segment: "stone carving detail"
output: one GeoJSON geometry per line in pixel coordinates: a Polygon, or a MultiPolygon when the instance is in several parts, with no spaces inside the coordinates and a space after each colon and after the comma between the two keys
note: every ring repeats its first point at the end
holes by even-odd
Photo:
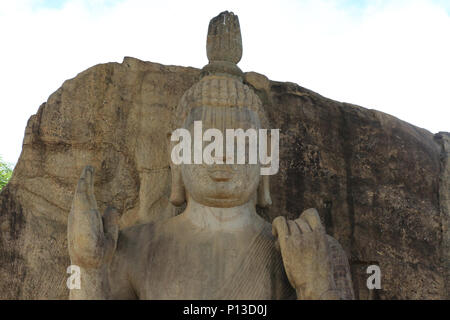
{"type": "MultiPolygon", "coordinates": [[[[78,183],[68,221],[68,240],[71,263],[82,267],[81,289],[72,289],[70,299],[292,299],[353,299],[353,292],[348,262],[344,251],[337,241],[327,234],[316,209],[307,209],[295,221],[278,216],[271,225],[257,214],[256,205],[267,208],[271,203],[268,176],[260,176],[260,164],[175,164],[171,162],[171,202],[178,206],[188,203],[181,214],[162,221],[141,224],[119,231],[117,210],[108,207],[102,216],[99,212],[94,194],[94,169],[88,165],[83,171],[78,183]]],[[[190,131],[193,136],[193,121],[202,121],[203,128],[232,129],[267,129],[268,121],[260,99],[243,81],[242,73],[236,65],[243,53],[238,18],[233,13],[225,12],[211,20],[208,32],[207,50],[210,63],[204,68],[201,80],[185,92],[177,107],[177,125],[190,131]]]]}
{"type": "Polygon", "coordinates": [[[236,64],[241,60],[242,54],[242,41],[238,17],[232,13],[227,12],[223,12],[211,20],[209,25],[207,39],[207,56],[210,62],[217,61],[224,61],[236,64]]]}
{"type": "MultiPolygon", "coordinates": [[[[269,128],[280,128],[280,172],[270,178],[272,205],[266,208],[257,207],[257,212],[269,223],[279,215],[295,221],[303,209],[316,207],[327,233],[337,239],[349,258],[355,299],[448,299],[449,205],[449,133],[433,134],[385,113],[329,99],[294,83],[273,81],[255,72],[245,72],[243,81],[260,99],[270,122],[269,128]],[[382,290],[369,290],[366,285],[368,265],[380,265],[382,290]]],[[[67,238],[67,223],[78,179],[86,163],[95,167],[95,195],[99,212],[104,212],[110,204],[120,211],[119,227],[123,231],[136,224],[158,223],[179,213],[181,209],[170,204],[171,171],[169,165],[167,136],[172,130],[177,106],[184,93],[197,82],[205,70],[179,66],[171,66],[125,57],[122,63],[104,63],[93,66],[67,81],[44,102],[26,124],[22,152],[11,180],[0,193],[0,299],[66,299],[69,295],[66,270],[70,263],[67,238]]],[[[202,274],[194,270],[188,273],[197,283],[202,282],[202,274]]],[[[339,261],[333,271],[335,278],[345,269],[339,261]]],[[[240,253],[228,247],[223,251],[232,257],[240,253]]],[[[243,281],[237,281],[227,292],[239,293],[233,288],[243,281]]],[[[282,263],[269,268],[284,268],[282,263]]],[[[252,254],[246,260],[257,259],[252,254]]],[[[272,236],[270,227],[265,234],[272,236]]],[[[245,279],[245,271],[239,279],[245,279]]]]}

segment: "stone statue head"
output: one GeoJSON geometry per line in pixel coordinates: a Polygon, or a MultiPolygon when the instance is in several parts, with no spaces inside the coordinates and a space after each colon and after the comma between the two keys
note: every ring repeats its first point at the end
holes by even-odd
{"type": "MultiPolygon", "coordinates": [[[[195,140],[196,134],[193,122],[201,121],[203,132],[209,129],[217,129],[223,132],[224,138],[227,129],[260,129],[269,127],[260,99],[251,88],[243,83],[243,74],[236,64],[240,59],[242,47],[238,18],[233,13],[223,12],[217,17],[212,19],[208,31],[207,51],[210,63],[202,69],[202,78],[183,94],[176,109],[176,127],[187,129],[195,140]]],[[[232,207],[239,206],[251,201],[260,206],[265,207],[271,204],[269,188],[269,176],[260,174],[260,163],[249,164],[248,144],[246,146],[246,159],[245,164],[237,164],[236,157],[232,164],[226,164],[226,151],[221,155],[223,164],[208,164],[204,163],[194,164],[175,164],[171,161],[172,182],[170,200],[175,206],[180,206],[190,197],[200,204],[212,207],[232,207]]],[[[199,141],[203,148],[210,142],[199,141]]],[[[194,143],[191,143],[191,154],[194,155],[194,143]]],[[[234,150],[238,149],[235,143],[234,150]]]]}

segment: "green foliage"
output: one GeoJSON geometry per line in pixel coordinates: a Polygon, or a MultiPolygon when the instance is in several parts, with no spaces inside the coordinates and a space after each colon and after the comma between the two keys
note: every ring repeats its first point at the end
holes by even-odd
{"type": "Polygon", "coordinates": [[[4,161],[3,160],[0,156],[0,190],[6,185],[11,177],[13,170],[12,166],[4,161]]]}

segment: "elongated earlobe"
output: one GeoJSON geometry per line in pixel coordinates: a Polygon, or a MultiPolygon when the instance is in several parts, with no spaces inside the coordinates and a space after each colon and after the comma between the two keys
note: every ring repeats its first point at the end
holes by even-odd
{"type": "Polygon", "coordinates": [[[171,192],[169,200],[174,206],[180,206],[184,204],[186,200],[185,190],[182,178],[180,169],[175,165],[172,164],[171,169],[171,192]]]}
{"type": "Polygon", "coordinates": [[[171,158],[171,152],[175,144],[176,143],[171,141],[171,137],[172,133],[168,131],[167,136],[168,150],[169,150],[168,154],[168,158],[170,166],[171,172],[171,188],[169,200],[174,206],[182,206],[186,202],[186,198],[184,185],[182,179],[181,170],[179,165],[174,164],[171,158]]]}
{"type": "Polygon", "coordinates": [[[266,175],[262,175],[260,181],[257,192],[257,204],[259,207],[264,208],[269,207],[272,203],[270,194],[269,179],[270,176],[266,175]]]}

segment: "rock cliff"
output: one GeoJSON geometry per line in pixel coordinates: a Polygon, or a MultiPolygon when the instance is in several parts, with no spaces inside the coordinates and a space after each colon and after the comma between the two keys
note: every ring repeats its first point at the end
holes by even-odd
{"type": "MultiPolygon", "coordinates": [[[[294,218],[309,206],[317,208],[329,233],[341,242],[350,260],[356,297],[360,299],[443,299],[449,297],[450,241],[449,226],[450,204],[450,133],[433,134],[381,112],[331,100],[295,84],[271,81],[262,75],[251,72],[245,74],[245,82],[254,89],[263,103],[273,128],[280,128],[280,172],[271,178],[272,208],[260,210],[260,214],[269,221],[279,215],[294,218]],[[369,291],[366,286],[366,267],[373,264],[379,265],[382,273],[382,290],[369,291]]],[[[22,152],[10,182],[0,193],[0,299],[67,299],[66,270],[70,263],[67,248],[67,218],[77,180],[84,166],[91,163],[96,169],[95,193],[101,212],[110,203],[122,212],[121,227],[171,217],[179,211],[168,202],[170,186],[170,169],[168,163],[168,134],[173,130],[174,110],[183,92],[199,79],[200,69],[161,65],[126,57],[123,62],[97,65],[66,81],[29,120],[25,132],[22,152]]]]}

